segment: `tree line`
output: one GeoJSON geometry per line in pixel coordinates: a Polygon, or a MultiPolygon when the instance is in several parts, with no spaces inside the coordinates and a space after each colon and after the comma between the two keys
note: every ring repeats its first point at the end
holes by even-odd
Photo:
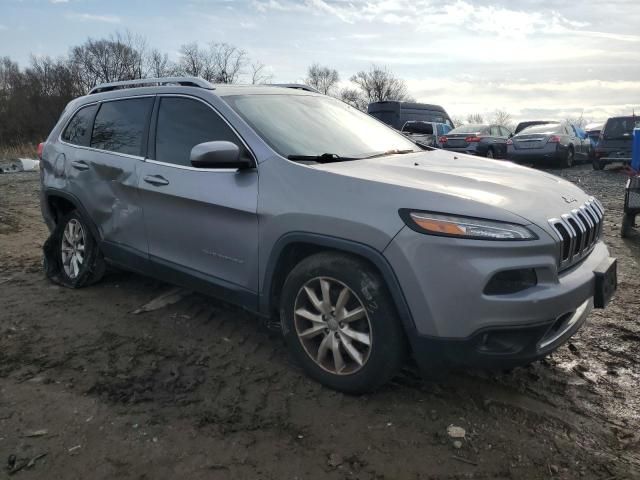
{"type": "MultiPolygon", "coordinates": [[[[115,81],[168,76],[197,76],[214,83],[238,83],[269,84],[274,76],[263,63],[251,58],[245,50],[224,42],[213,42],[203,45],[196,42],[183,44],[175,61],[169,58],[168,54],[149,46],[144,38],[129,32],[117,32],[106,38],[96,39],[88,38],[83,44],[71,47],[67,55],[59,58],[44,56],[32,56],[24,69],[9,57],[0,57],[0,146],[9,146],[40,141],[48,135],[68,102],[74,98],[85,94],[96,85],[115,81]]],[[[411,100],[405,82],[394,75],[388,68],[374,65],[367,71],[358,72],[350,78],[353,87],[338,88],[340,77],[337,70],[313,64],[308,69],[304,82],[324,93],[335,96],[364,111],[369,102],[380,100],[411,100]]]]}

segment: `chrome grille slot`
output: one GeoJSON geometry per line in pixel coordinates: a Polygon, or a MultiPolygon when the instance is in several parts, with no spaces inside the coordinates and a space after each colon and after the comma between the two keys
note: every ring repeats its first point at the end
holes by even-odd
{"type": "Polygon", "coordinates": [[[558,218],[553,218],[548,221],[560,240],[559,261],[560,270],[567,268],[581,260],[589,254],[601,236],[603,226],[604,210],[596,199],[590,197],[587,202],[576,209],[562,215],[558,218]]]}

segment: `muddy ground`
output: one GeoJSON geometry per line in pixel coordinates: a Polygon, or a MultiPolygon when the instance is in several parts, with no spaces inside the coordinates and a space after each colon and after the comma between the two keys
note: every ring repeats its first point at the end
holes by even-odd
{"type": "Polygon", "coordinates": [[[269,332],[255,317],[210,298],[194,294],[167,308],[139,315],[130,313],[169,287],[135,274],[115,272],[93,287],[75,291],[53,285],[44,278],[40,265],[42,244],[47,234],[37,206],[38,175],[30,173],[0,175],[0,478],[85,478],[293,479],[596,478],[609,479],[640,478],[640,234],[624,242],[619,235],[624,176],[619,170],[592,171],[587,165],[559,172],[602,200],[607,210],[605,238],[619,262],[619,290],[609,309],[592,313],[587,324],[571,341],[545,361],[501,374],[472,371],[452,373],[441,383],[424,382],[409,365],[395,381],[374,395],[353,397],[333,392],[307,379],[289,357],[279,336],[269,332]],[[467,434],[457,449],[446,433],[450,424],[465,428],[467,434]],[[7,463],[19,471],[9,474],[7,463]]]}

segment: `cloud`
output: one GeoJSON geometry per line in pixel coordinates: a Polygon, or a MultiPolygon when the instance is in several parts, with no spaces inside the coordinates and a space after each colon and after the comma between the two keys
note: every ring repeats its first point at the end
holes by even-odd
{"type": "Polygon", "coordinates": [[[107,14],[103,15],[99,15],[86,13],[74,13],[66,15],[66,17],[73,20],[92,22],[117,23],[121,23],[121,19],[119,16],[107,14]]]}
{"type": "Polygon", "coordinates": [[[50,2],[50,3],[54,4],[67,3],[70,1],[68,0],[49,0],[50,2]]]}

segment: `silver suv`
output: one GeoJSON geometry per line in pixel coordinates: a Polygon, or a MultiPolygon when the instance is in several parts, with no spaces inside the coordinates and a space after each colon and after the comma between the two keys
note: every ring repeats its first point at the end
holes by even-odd
{"type": "Polygon", "coordinates": [[[109,264],[219,297],[265,317],[278,317],[289,349],[311,377],[332,388],[351,393],[373,390],[390,379],[410,353],[424,369],[434,371],[455,364],[506,368],[531,362],[552,352],[579,329],[594,306],[603,308],[616,288],[616,264],[601,239],[604,210],[598,201],[572,184],[554,176],[509,163],[436,150],[426,151],[379,121],[339,101],[301,87],[212,85],[198,78],[167,78],[103,84],[70,103],[42,148],[42,212],[52,234],[44,246],[47,274],[70,288],[97,282],[109,264]]]}

